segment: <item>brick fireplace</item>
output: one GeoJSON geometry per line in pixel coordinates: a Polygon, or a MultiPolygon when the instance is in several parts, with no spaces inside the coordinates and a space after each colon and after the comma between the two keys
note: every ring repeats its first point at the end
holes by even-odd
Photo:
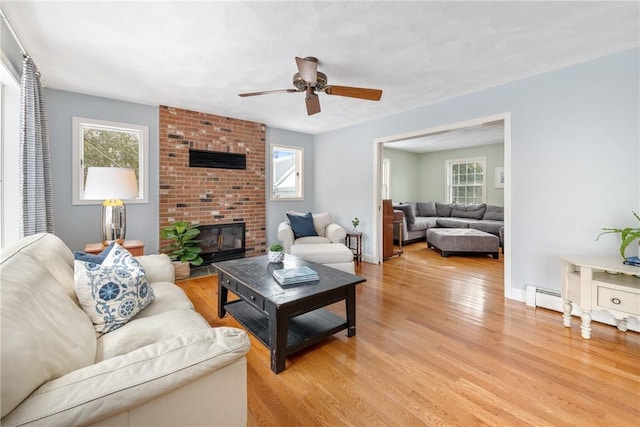
{"type": "MultiPolygon", "coordinates": [[[[263,124],[224,117],[161,105],[159,111],[160,192],[159,196],[160,228],[174,221],[187,221],[203,225],[213,225],[245,223],[245,256],[253,256],[265,253],[266,238],[265,227],[266,220],[265,199],[265,128],[263,124]],[[194,161],[194,153],[199,154],[198,161],[194,161]],[[238,163],[242,160],[247,160],[244,165],[238,163]],[[190,150],[192,155],[190,167],[190,150]]],[[[161,242],[161,248],[167,242],[161,242]]]]}

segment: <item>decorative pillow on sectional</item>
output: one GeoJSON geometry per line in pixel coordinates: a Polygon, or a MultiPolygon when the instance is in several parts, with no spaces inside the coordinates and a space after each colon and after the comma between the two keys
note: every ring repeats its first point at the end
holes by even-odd
{"type": "Polygon", "coordinates": [[[91,262],[97,264],[101,264],[114,246],[115,242],[113,242],[110,244],[98,254],[92,254],[79,251],[73,251],[74,259],[77,260],[87,262],[91,262]]]}
{"type": "Polygon", "coordinates": [[[413,204],[398,204],[393,206],[394,209],[403,211],[406,219],[407,224],[414,224],[415,222],[415,210],[413,204]]]}
{"type": "Polygon", "coordinates": [[[486,208],[486,204],[466,205],[454,204],[452,208],[451,217],[478,219],[479,220],[483,218],[486,208]]]}
{"type": "Polygon", "coordinates": [[[439,217],[450,217],[451,215],[453,205],[439,202],[435,202],[436,209],[438,218],[439,217]]]}
{"type": "Polygon", "coordinates": [[[487,220],[504,221],[504,208],[499,206],[487,205],[486,210],[482,219],[487,220]]]}
{"type": "Polygon", "coordinates": [[[76,260],[74,262],[74,282],[78,299],[83,309],[92,321],[96,332],[100,335],[115,330],[123,325],[153,301],[154,297],[153,290],[149,285],[144,271],[137,260],[125,249],[116,243],[104,259],[101,264],[76,260]]]}
{"type": "Polygon", "coordinates": [[[292,229],[293,230],[295,239],[297,239],[301,237],[314,236],[318,235],[314,227],[313,218],[311,212],[302,215],[291,213],[287,213],[287,216],[292,229]]]}
{"type": "Polygon", "coordinates": [[[435,203],[434,201],[431,201],[427,202],[418,202],[417,205],[418,214],[419,216],[428,217],[434,217],[438,216],[435,203]]]}

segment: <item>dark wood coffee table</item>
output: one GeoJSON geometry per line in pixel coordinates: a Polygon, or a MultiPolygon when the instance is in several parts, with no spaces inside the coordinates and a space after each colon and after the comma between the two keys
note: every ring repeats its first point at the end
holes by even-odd
{"type": "Polygon", "coordinates": [[[222,318],[228,312],[270,350],[271,360],[271,369],[277,374],[284,370],[286,357],[346,328],[348,337],[356,336],[356,318],[355,285],[365,281],[365,278],[322,265],[305,261],[287,254],[284,263],[270,264],[266,256],[262,256],[232,260],[213,263],[218,272],[218,316],[222,318]],[[274,269],[307,265],[318,273],[320,280],[305,283],[282,286],[271,276],[274,269]],[[322,308],[341,300],[345,301],[346,319],[322,308]],[[228,290],[237,295],[240,299],[228,302],[228,290]]]}

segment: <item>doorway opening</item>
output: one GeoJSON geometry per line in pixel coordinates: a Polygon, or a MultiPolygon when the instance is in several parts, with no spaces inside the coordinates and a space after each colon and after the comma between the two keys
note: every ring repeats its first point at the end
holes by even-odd
{"type": "MultiPolygon", "coordinates": [[[[373,216],[376,222],[373,238],[374,245],[374,257],[378,263],[383,262],[382,255],[382,203],[385,193],[389,191],[389,180],[383,178],[385,172],[384,157],[384,147],[393,143],[408,145],[435,144],[431,151],[438,149],[445,150],[453,148],[451,140],[447,147],[447,136],[455,135],[459,136],[465,134],[469,136],[474,135],[474,130],[483,131],[490,125],[501,124],[504,147],[503,159],[504,163],[501,173],[501,183],[504,187],[503,203],[504,209],[504,294],[505,298],[511,298],[511,201],[511,112],[505,112],[499,114],[453,123],[402,134],[387,136],[374,140],[374,212],[373,216]]],[[[455,148],[463,148],[462,144],[455,148]]]]}

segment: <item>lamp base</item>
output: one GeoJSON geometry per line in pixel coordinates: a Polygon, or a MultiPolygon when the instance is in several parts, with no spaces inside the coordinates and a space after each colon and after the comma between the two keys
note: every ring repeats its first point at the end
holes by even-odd
{"type": "Polygon", "coordinates": [[[116,242],[121,245],[124,244],[126,232],[126,205],[120,200],[111,199],[105,201],[102,206],[101,221],[101,241],[104,246],[108,245],[113,242],[116,242]]]}

